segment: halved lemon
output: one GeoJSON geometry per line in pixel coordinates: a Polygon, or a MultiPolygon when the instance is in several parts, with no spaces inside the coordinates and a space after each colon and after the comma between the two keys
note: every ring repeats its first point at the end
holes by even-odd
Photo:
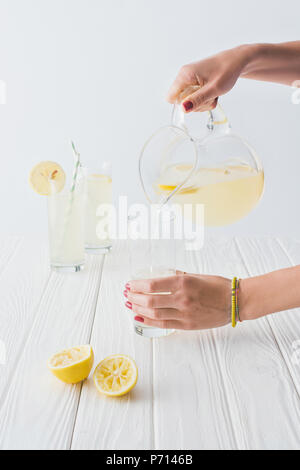
{"type": "Polygon", "coordinates": [[[51,371],[57,378],[66,383],[71,384],[76,384],[86,379],[89,375],[93,366],[94,358],[93,348],[89,345],[85,345],[83,346],[75,347],[67,349],[55,354],[49,359],[48,366],[51,371]]]}
{"type": "Polygon", "coordinates": [[[31,171],[29,177],[29,183],[33,190],[40,195],[50,195],[52,191],[52,184],[54,187],[56,192],[60,192],[64,188],[65,184],[66,176],[64,171],[58,163],[50,161],[44,161],[46,162],[41,162],[34,166],[31,171]]]}
{"type": "Polygon", "coordinates": [[[137,383],[138,375],[138,370],[135,361],[127,355],[111,355],[99,363],[94,372],[93,377],[96,388],[101,393],[111,397],[119,397],[124,395],[131,391],[137,383]]]}

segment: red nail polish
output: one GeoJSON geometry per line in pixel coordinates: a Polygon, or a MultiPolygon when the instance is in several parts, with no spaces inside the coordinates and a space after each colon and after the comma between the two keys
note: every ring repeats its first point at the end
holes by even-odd
{"type": "Polygon", "coordinates": [[[125,305],[126,307],[132,310],[132,303],[128,302],[126,302],[125,305]]]}
{"type": "Polygon", "coordinates": [[[183,103],[183,108],[184,106],[185,111],[188,111],[192,109],[193,107],[193,103],[191,101],[187,101],[183,103]]]}
{"type": "Polygon", "coordinates": [[[136,321],[142,323],[144,323],[144,318],[143,318],[139,316],[135,316],[134,319],[136,321]]]}
{"type": "Polygon", "coordinates": [[[125,286],[126,290],[130,291],[128,290],[130,290],[130,285],[128,282],[125,286]]]}
{"type": "Polygon", "coordinates": [[[123,293],[123,295],[127,298],[128,297],[128,293],[126,289],[123,293]]]}

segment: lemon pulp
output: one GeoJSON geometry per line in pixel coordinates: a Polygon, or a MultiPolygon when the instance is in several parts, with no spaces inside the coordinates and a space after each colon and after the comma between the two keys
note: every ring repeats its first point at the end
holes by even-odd
{"type": "Polygon", "coordinates": [[[108,396],[113,396],[118,397],[127,394],[137,384],[138,372],[137,367],[133,359],[128,356],[122,355],[113,355],[108,357],[99,363],[95,370],[93,377],[95,385],[98,391],[108,396]]]}

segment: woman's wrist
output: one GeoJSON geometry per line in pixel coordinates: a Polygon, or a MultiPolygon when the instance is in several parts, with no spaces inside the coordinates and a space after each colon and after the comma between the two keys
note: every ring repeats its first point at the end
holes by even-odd
{"type": "Polygon", "coordinates": [[[262,289],[263,285],[259,282],[259,278],[251,278],[241,279],[239,283],[238,302],[239,314],[241,322],[242,321],[254,320],[264,315],[261,309],[261,305],[259,300],[263,294],[262,289]]]}
{"type": "Polygon", "coordinates": [[[288,85],[291,85],[293,81],[299,79],[300,69],[299,55],[300,53],[300,41],[293,41],[295,42],[281,43],[277,44],[265,43],[240,46],[240,54],[242,55],[244,65],[242,70],[240,76],[244,78],[280,83],[288,85]]]}
{"type": "Polygon", "coordinates": [[[245,77],[249,74],[254,72],[265,55],[267,51],[267,44],[246,44],[237,47],[238,52],[241,56],[241,59],[243,64],[242,71],[240,76],[245,77]]]}
{"type": "Polygon", "coordinates": [[[287,268],[271,272],[260,276],[244,279],[240,281],[239,294],[239,308],[241,320],[253,320],[272,313],[288,310],[300,307],[300,291],[298,287],[300,284],[300,265],[295,267],[287,268]]]}

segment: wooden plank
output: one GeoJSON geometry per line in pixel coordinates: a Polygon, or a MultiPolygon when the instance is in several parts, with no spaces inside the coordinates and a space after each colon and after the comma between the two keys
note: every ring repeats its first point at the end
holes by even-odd
{"type": "MultiPolygon", "coordinates": [[[[174,448],[178,449],[209,448],[291,449],[299,448],[299,365],[293,363],[293,342],[300,338],[297,317],[299,311],[288,312],[284,322],[282,314],[239,325],[237,331],[230,328],[202,332],[180,333],[154,341],[153,358],[151,341],[132,335],[130,331],[131,323],[123,308],[122,287],[129,277],[128,249],[120,243],[106,260],[105,281],[102,285],[92,337],[92,343],[96,353],[96,362],[110,353],[121,352],[129,354],[136,358],[140,373],[139,383],[133,393],[121,399],[109,400],[98,395],[90,379],[84,384],[79,405],[80,387],[64,386],[48,373],[45,363],[50,354],[64,347],[86,342],[92,328],[101,273],[100,259],[93,260],[86,272],[71,276],[52,275],[41,299],[39,293],[42,284],[38,279],[39,270],[34,267],[43,257],[25,247],[9,258],[5,272],[6,285],[1,283],[0,318],[8,318],[2,312],[12,312],[8,328],[17,335],[20,330],[27,343],[15,347],[15,341],[11,340],[15,362],[6,369],[11,372],[15,369],[9,388],[5,388],[0,407],[0,447],[4,449],[17,448],[65,449],[70,447],[74,428],[73,449],[91,449],[174,448]],[[35,320],[31,329],[23,332],[24,319],[33,312],[31,323],[35,320]],[[27,267],[31,260],[35,259],[28,275],[27,267]],[[154,370],[154,378],[152,390],[152,374],[154,370]]],[[[239,240],[235,242],[209,242],[199,255],[182,253],[178,255],[178,265],[186,270],[243,277],[300,262],[299,245],[273,240],[266,242],[239,240]]]]}
{"type": "Polygon", "coordinates": [[[86,382],[83,387],[73,436],[72,449],[148,449],[153,448],[152,395],[152,341],[138,336],[132,331],[132,316],[124,306],[123,292],[125,284],[130,278],[130,267],[128,251],[128,246],[126,242],[115,242],[112,252],[108,255],[105,263],[103,276],[92,337],[92,343],[96,357],[96,363],[111,354],[121,353],[129,355],[136,360],[139,371],[138,384],[130,394],[121,398],[110,399],[100,395],[96,390],[91,379],[86,382]]]}
{"type": "Polygon", "coordinates": [[[276,241],[280,246],[285,254],[286,254],[286,261],[293,265],[299,265],[300,263],[300,241],[299,239],[291,238],[281,237],[278,239],[277,237],[276,241]]]}
{"type": "Polygon", "coordinates": [[[6,236],[1,236],[0,239],[0,279],[2,275],[2,274],[12,258],[17,251],[18,248],[22,242],[23,239],[21,237],[13,236],[10,237],[6,236]]]}
{"type": "Polygon", "coordinates": [[[40,299],[50,275],[49,265],[47,251],[47,245],[36,240],[24,239],[20,239],[15,238],[2,239],[0,251],[0,340],[4,346],[6,353],[6,363],[0,366],[0,403],[3,403],[9,382],[17,364],[36,314],[40,299]]]}
{"type": "MultiPolygon", "coordinates": [[[[240,244],[240,249],[248,269],[250,275],[255,275],[262,274],[277,269],[283,268],[300,263],[300,242],[289,240],[283,240],[274,238],[262,241],[252,240],[246,240],[240,244]],[[255,263],[253,261],[258,250],[260,254],[255,263]]],[[[294,395],[291,398],[294,404],[291,408],[291,412],[296,414],[300,422],[300,412],[296,413],[294,408],[299,409],[300,386],[300,362],[295,360],[299,349],[300,331],[300,308],[271,315],[266,318],[276,339],[279,350],[286,364],[286,367],[295,385],[294,395]]],[[[286,406],[290,407],[290,402],[286,402],[286,406]]]]}
{"type": "MultiPolygon", "coordinates": [[[[154,386],[155,408],[154,422],[157,448],[197,449],[256,449],[299,448],[299,434],[297,430],[299,419],[299,407],[294,384],[267,320],[263,319],[256,322],[243,323],[235,330],[230,327],[195,333],[178,333],[165,341],[157,341],[155,345],[155,365],[156,377],[154,386]]],[[[215,241],[207,242],[202,252],[194,253],[194,272],[223,275],[227,277],[248,275],[244,261],[235,242],[215,241]]],[[[262,246],[252,256],[253,263],[258,262],[264,247],[262,246]]],[[[191,269],[190,255],[186,253],[186,266],[191,269]]]]}
{"type": "MultiPolygon", "coordinates": [[[[232,412],[235,416],[236,430],[241,448],[258,449],[299,449],[299,434],[297,430],[299,418],[299,408],[294,399],[296,391],[288,369],[280,351],[273,330],[270,326],[267,319],[262,319],[255,322],[242,323],[237,331],[229,327],[226,343],[218,342],[221,364],[227,386],[227,395],[232,397],[232,412]]],[[[258,242],[254,251],[250,251],[247,243],[243,245],[243,240],[225,245],[223,250],[213,249],[217,254],[219,264],[229,277],[236,275],[244,277],[249,275],[248,265],[243,254],[247,253],[247,260],[251,260],[253,266],[258,265],[264,256],[268,240],[258,242]],[[235,261],[240,257],[240,263],[235,261]]],[[[278,249],[274,254],[274,260],[279,257],[278,249]]]]}
{"type": "MultiPolygon", "coordinates": [[[[207,449],[236,448],[237,446],[230,417],[226,394],[224,392],[222,372],[219,368],[217,352],[211,330],[202,332],[177,332],[169,337],[155,340],[154,345],[154,414],[155,448],[160,449],[207,449]]],[[[179,243],[177,249],[177,266],[181,269],[188,272],[198,272],[202,270],[197,263],[193,252],[185,251],[183,245],[179,243]]],[[[199,252],[199,257],[203,256],[203,252],[199,252]]]]}
{"type": "MultiPolygon", "coordinates": [[[[66,385],[58,381],[47,369],[47,360],[54,353],[64,348],[89,343],[97,301],[103,261],[102,257],[91,257],[87,263],[86,268],[83,272],[67,275],[52,273],[49,281],[40,300],[33,324],[20,355],[4,401],[1,402],[0,415],[0,448],[5,449],[69,449],[81,389],[81,385],[74,386],[66,385]]],[[[31,291],[24,293],[24,303],[31,302],[36,293],[31,291]]]]}

